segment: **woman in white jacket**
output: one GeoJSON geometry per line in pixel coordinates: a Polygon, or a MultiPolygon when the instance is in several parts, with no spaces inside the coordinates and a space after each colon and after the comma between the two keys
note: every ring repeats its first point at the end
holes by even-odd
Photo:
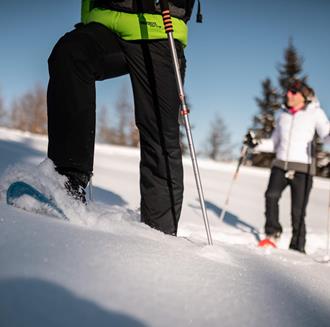
{"type": "Polygon", "coordinates": [[[312,186],[312,176],[315,175],[316,167],[315,157],[313,154],[313,139],[316,132],[321,139],[325,138],[329,135],[330,127],[328,119],[314,95],[313,90],[305,83],[299,80],[294,80],[290,85],[286,94],[285,109],[282,110],[277,120],[274,131],[270,140],[263,140],[255,149],[259,151],[273,150],[277,155],[273,163],[268,186],[265,194],[266,202],[266,209],[265,214],[266,218],[265,231],[267,238],[273,241],[280,237],[282,229],[279,219],[279,200],[284,189],[290,184],[291,190],[292,237],[289,248],[295,250],[305,253],[306,232],[305,221],[305,214],[309,196],[312,186]]]}

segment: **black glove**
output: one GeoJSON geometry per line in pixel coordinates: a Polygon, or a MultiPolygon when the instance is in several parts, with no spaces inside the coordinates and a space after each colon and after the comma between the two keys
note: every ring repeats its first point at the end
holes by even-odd
{"type": "Polygon", "coordinates": [[[243,144],[249,147],[250,148],[255,148],[260,142],[258,138],[256,136],[254,132],[250,130],[245,136],[244,139],[243,144]]]}

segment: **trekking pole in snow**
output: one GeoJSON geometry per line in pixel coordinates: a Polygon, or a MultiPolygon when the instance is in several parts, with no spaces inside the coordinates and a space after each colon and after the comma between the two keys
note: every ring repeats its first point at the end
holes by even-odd
{"type": "Polygon", "coordinates": [[[330,239],[330,190],[329,192],[328,209],[327,226],[326,248],[327,250],[326,254],[323,259],[324,262],[330,262],[329,252],[330,242],[329,237],[330,239]]]}
{"type": "Polygon", "coordinates": [[[174,69],[178,91],[181,104],[181,114],[183,118],[188,141],[189,148],[196,182],[199,198],[201,208],[205,226],[208,242],[209,246],[213,244],[209,223],[207,214],[200,175],[193,140],[188,114],[189,112],[185,98],[185,97],[178,59],[173,34],[173,28],[172,21],[167,0],[160,0],[161,9],[165,30],[167,34],[171,52],[174,69]]]}
{"type": "Polygon", "coordinates": [[[88,185],[89,197],[90,202],[93,202],[93,188],[92,177],[91,177],[88,185]]]}
{"type": "Polygon", "coordinates": [[[248,150],[248,146],[244,144],[241,149],[241,151],[236,170],[231,181],[230,185],[225,201],[221,214],[220,219],[221,222],[223,220],[228,207],[231,194],[232,188],[238,176],[240,167],[244,160],[245,160],[248,150]]]}

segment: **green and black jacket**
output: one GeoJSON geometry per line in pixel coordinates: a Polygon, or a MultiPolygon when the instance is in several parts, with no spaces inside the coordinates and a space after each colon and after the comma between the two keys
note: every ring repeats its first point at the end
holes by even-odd
{"type": "MultiPolygon", "coordinates": [[[[84,24],[92,22],[97,22],[102,24],[113,31],[121,38],[128,41],[137,40],[145,40],[166,39],[167,37],[163,24],[160,7],[154,0],[82,0],[81,19],[84,24]]],[[[169,2],[174,30],[173,36],[185,46],[187,45],[188,29],[186,23],[190,18],[195,1],[174,0],[169,2]]]]}

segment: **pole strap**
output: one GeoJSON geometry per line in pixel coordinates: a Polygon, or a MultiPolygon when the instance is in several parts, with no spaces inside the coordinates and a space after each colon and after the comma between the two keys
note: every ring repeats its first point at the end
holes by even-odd
{"type": "Polygon", "coordinates": [[[203,17],[201,11],[201,7],[200,0],[198,0],[198,6],[196,18],[196,22],[198,23],[202,23],[203,21],[203,17]]]}

